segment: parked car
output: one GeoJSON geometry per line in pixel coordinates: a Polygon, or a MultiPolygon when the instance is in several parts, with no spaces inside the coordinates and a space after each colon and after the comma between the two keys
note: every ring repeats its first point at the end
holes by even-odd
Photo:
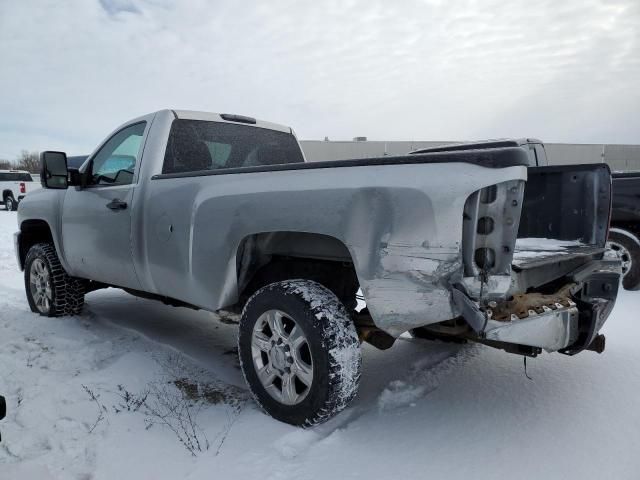
{"type": "Polygon", "coordinates": [[[573,355],[584,350],[603,351],[605,338],[598,333],[614,305],[620,277],[620,259],[604,255],[611,200],[611,174],[606,164],[529,168],[529,150],[516,143],[383,158],[307,163],[291,128],[236,115],[164,110],[129,121],[110,134],[78,169],[69,169],[64,152],[42,153],[44,190],[29,195],[20,206],[15,244],[20,268],[24,270],[27,299],[33,312],[48,316],[80,314],[86,292],[109,286],[172,305],[214,311],[221,309],[241,312],[238,346],[242,371],[256,401],[274,418],[296,425],[312,425],[327,420],[345,407],[356,395],[361,369],[361,340],[386,350],[406,331],[422,336],[474,341],[521,355],[536,356],[544,351],[573,355]],[[357,289],[362,291],[367,308],[355,311],[357,289]]]}
{"type": "Polygon", "coordinates": [[[27,193],[40,188],[39,184],[34,182],[30,172],[19,170],[0,170],[0,191],[2,194],[2,201],[7,211],[12,211],[17,210],[18,204],[25,196],[27,193]]]}
{"type": "MultiPolygon", "coordinates": [[[[0,420],[4,419],[6,415],[6,401],[4,397],[0,395],[0,420]]],[[[1,440],[1,434],[0,436],[0,442],[1,440]]]]}
{"type": "MultiPolygon", "coordinates": [[[[640,290],[640,172],[614,172],[612,176],[613,188],[612,208],[608,241],[608,249],[619,257],[622,263],[623,287],[627,290],[640,290]]],[[[548,166],[548,160],[543,142],[536,139],[525,138],[516,140],[498,140],[474,143],[475,148],[493,148],[510,144],[521,146],[529,153],[529,166],[548,166]]],[[[458,150],[466,149],[469,144],[458,144],[441,147],[434,147],[417,150],[411,153],[421,153],[458,150]]]]}

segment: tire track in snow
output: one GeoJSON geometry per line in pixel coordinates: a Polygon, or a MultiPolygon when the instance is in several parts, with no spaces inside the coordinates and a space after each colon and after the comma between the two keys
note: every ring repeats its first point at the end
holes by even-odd
{"type": "Polygon", "coordinates": [[[411,340],[401,339],[405,341],[426,343],[426,355],[414,362],[405,376],[400,379],[391,381],[378,396],[376,401],[350,407],[335,418],[312,429],[297,430],[281,437],[274,445],[282,460],[288,463],[283,467],[289,475],[297,472],[304,457],[314,446],[329,442],[369,414],[387,412],[410,406],[438,388],[443,379],[478,355],[482,349],[477,344],[462,345],[455,349],[433,352],[428,350],[429,345],[443,345],[439,343],[420,340],[411,340]]]}
{"type": "Polygon", "coordinates": [[[378,397],[378,411],[389,411],[405,407],[413,406],[418,401],[438,388],[444,378],[479,354],[480,350],[479,346],[474,344],[465,344],[452,354],[446,352],[442,352],[436,356],[436,364],[433,356],[427,356],[413,363],[408,373],[404,378],[391,381],[378,397]]]}

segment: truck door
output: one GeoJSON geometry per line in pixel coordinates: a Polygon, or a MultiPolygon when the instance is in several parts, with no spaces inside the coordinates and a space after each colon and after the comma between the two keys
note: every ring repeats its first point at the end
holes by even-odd
{"type": "Polygon", "coordinates": [[[66,191],[62,213],[62,240],[64,253],[73,275],[123,287],[140,288],[134,267],[132,256],[131,231],[131,211],[136,179],[143,147],[143,140],[148,123],[143,121],[125,127],[113,134],[92,157],[91,164],[92,175],[87,186],[83,188],[71,187],[66,191]]]}

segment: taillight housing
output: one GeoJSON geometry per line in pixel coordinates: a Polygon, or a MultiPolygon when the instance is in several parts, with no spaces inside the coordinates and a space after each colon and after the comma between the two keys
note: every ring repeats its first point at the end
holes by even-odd
{"type": "Polygon", "coordinates": [[[26,192],[26,186],[24,182],[21,182],[19,185],[19,190],[21,194],[25,194],[26,192]]]}
{"type": "Polygon", "coordinates": [[[508,274],[510,270],[512,257],[518,230],[525,184],[524,180],[513,180],[488,186],[473,193],[467,200],[464,207],[464,214],[462,250],[465,276],[477,276],[482,272],[493,275],[508,274]]]}

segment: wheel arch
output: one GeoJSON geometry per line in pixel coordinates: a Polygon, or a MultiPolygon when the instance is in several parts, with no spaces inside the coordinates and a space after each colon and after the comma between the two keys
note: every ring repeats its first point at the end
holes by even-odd
{"type": "Polygon", "coordinates": [[[621,235],[627,238],[634,243],[640,248],[640,239],[635,231],[627,228],[619,227],[613,227],[609,229],[609,234],[613,233],[621,235]]]}
{"type": "Polygon", "coordinates": [[[35,244],[44,242],[55,243],[50,226],[45,220],[37,219],[29,219],[23,221],[20,225],[20,233],[17,245],[17,251],[20,269],[23,270],[27,254],[30,248],[35,244]]]}
{"type": "Polygon", "coordinates": [[[344,242],[333,236],[316,233],[289,231],[274,231],[257,233],[245,236],[238,245],[236,256],[236,275],[238,290],[238,309],[242,309],[248,298],[260,288],[269,283],[297,278],[313,280],[332,290],[343,302],[348,301],[351,294],[355,295],[358,285],[358,279],[352,254],[344,242]]]}
{"type": "Polygon", "coordinates": [[[612,221],[609,232],[615,231],[619,231],[621,230],[631,234],[636,238],[640,238],[640,218],[637,222],[625,221],[612,221]]]}

